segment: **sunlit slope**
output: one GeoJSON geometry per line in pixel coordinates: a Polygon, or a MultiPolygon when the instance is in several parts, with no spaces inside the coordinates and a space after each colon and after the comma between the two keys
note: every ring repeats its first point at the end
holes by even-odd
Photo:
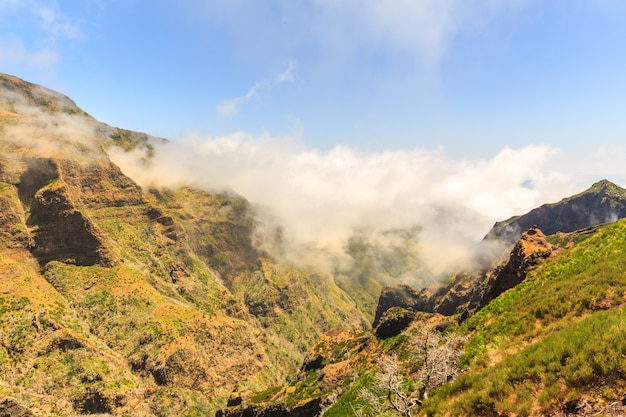
{"type": "Polygon", "coordinates": [[[209,193],[187,188],[171,190],[141,188],[108,159],[108,148],[141,149],[149,160],[154,137],[105,126],[81,111],[71,100],[44,88],[2,74],[0,83],[0,398],[40,415],[66,415],[104,413],[135,415],[208,415],[224,403],[232,389],[260,389],[281,382],[301,365],[306,351],[320,334],[340,324],[360,327],[364,322],[353,301],[329,277],[314,270],[303,270],[279,261],[255,248],[255,214],[246,200],[232,193],[209,193]]]}
{"type": "Polygon", "coordinates": [[[626,381],[626,221],[622,221],[579,232],[553,235],[548,238],[553,246],[552,254],[516,286],[507,290],[468,318],[461,314],[446,316],[436,313],[413,312],[400,307],[389,308],[375,330],[332,332],[322,337],[310,351],[297,379],[287,386],[277,387],[243,398],[242,405],[230,407],[220,412],[225,416],[261,415],[272,408],[311,416],[322,411],[329,416],[358,415],[363,416],[386,415],[391,416],[410,415],[445,416],[521,416],[564,415],[575,411],[582,415],[625,415],[623,397],[626,381]]]}
{"type": "MultiPolygon", "coordinates": [[[[626,378],[626,312],[624,308],[626,293],[626,222],[622,221],[603,227],[596,233],[549,259],[518,286],[506,292],[462,325],[460,331],[470,337],[461,363],[468,368],[455,382],[442,388],[430,399],[425,408],[428,415],[539,415],[559,412],[567,404],[578,404],[600,412],[611,403],[622,399],[626,378]]],[[[560,241],[557,236],[553,242],[563,244],[568,240],[560,241]]]]}

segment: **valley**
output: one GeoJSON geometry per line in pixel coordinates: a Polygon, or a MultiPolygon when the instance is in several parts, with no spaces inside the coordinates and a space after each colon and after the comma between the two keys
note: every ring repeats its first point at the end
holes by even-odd
{"type": "Polygon", "coordinates": [[[111,151],[140,152],[148,165],[162,139],[102,124],[81,110],[70,98],[9,75],[0,75],[0,415],[39,416],[113,415],[134,416],[457,416],[626,415],[626,264],[626,190],[604,179],[581,193],[494,225],[481,244],[500,249],[472,263],[481,266],[458,272],[441,281],[419,257],[419,228],[382,231],[378,241],[357,230],[344,249],[347,261],[337,268],[293,262],[280,252],[281,228],[272,229],[273,242],[262,242],[260,208],[231,190],[206,190],[190,185],[173,188],[142,187],[110,159],[111,151]],[[410,276],[415,286],[402,281],[410,276]]]}

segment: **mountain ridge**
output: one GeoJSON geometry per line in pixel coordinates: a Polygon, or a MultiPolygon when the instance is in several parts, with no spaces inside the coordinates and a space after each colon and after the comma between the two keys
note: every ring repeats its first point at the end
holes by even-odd
{"type": "Polygon", "coordinates": [[[626,217],[626,190],[607,180],[603,179],[595,183],[586,190],[555,203],[544,204],[523,215],[512,217],[506,220],[495,223],[491,230],[485,235],[484,240],[500,240],[510,244],[515,243],[523,231],[527,230],[533,226],[538,226],[545,234],[550,235],[560,232],[571,232],[626,217]]]}

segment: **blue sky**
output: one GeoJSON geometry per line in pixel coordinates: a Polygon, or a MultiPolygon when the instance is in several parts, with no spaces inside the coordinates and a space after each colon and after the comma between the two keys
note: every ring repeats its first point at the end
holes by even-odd
{"type": "Polygon", "coordinates": [[[66,0],[3,0],[0,4],[0,70],[64,92],[95,117],[110,124],[174,139],[193,131],[218,135],[240,130],[297,136],[310,148],[329,149],[338,143],[365,150],[428,148],[442,147],[453,156],[476,158],[494,155],[505,147],[545,144],[557,147],[581,147],[618,144],[626,135],[626,3],[618,0],[306,0],[300,1],[272,0],[66,0]]]}
{"type": "Polygon", "coordinates": [[[233,189],[272,214],[268,217],[283,226],[289,242],[341,248],[354,229],[374,231],[419,226],[433,271],[448,267],[451,259],[466,257],[467,248],[482,238],[494,222],[579,192],[604,177],[626,186],[626,8],[625,0],[43,0],[0,0],[0,70],[65,93],[101,122],[170,139],[146,167],[140,155],[110,151],[111,159],[142,186],[193,184],[208,189],[233,189]]]}

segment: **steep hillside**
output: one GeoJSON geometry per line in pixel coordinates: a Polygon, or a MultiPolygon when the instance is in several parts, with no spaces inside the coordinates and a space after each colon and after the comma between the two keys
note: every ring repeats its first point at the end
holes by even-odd
{"type": "Polygon", "coordinates": [[[231,193],[212,193],[186,188],[171,190],[143,190],[108,159],[107,148],[140,149],[149,160],[155,137],[105,126],[83,112],[69,98],[10,76],[0,75],[0,414],[10,407],[39,415],[120,414],[139,416],[208,415],[223,404],[232,389],[259,389],[281,382],[298,368],[318,336],[339,324],[361,327],[364,320],[351,299],[330,278],[315,271],[297,269],[255,249],[254,241],[255,214],[246,200],[231,193]]]}
{"type": "Polygon", "coordinates": [[[399,307],[413,311],[436,312],[445,315],[463,314],[464,318],[470,313],[485,306],[492,300],[505,291],[517,285],[525,279],[528,272],[534,268],[552,253],[552,245],[547,240],[543,232],[536,227],[532,227],[523,233],[506,260],[495,268],[479,270],[472,273],[465,272],[456,274],[447,281],[427,287],[417,291],[405,285],[384,287],[380,296],[373,326],[377,326],[388,309],[395,307],[399,307]]]}
{"type": "Polygon", "coordinates": [[[516,216],[504,221],[496,223],[484,238],[500,240],[510,243],[515,243],[522,233],[534,225],[539,227],[545,234],[550,235],[560,232],[570,232],[617,220],[626,217],[626,190],[606,180],[602,180],[592,185],[589,189],[578,194],[564,199],[557,203],[545,204],[521,216],[516,216]]]}
{"type": "Polygon", "coordinates": [[[421,273],[427,283],[430,274],[413,255],[419,230],[391,230],[382,237],[393,245],[377,246],[376,240],[356,232],[345,251],[354,262],[331,276],[312,267],[301,269],[267,254],[257,242],[255,209],[247,200],[229,191],[209,192],[187,187],[172,189],[142,189],[108,158],[110,149],[139,150],[146,162],[152,159],[157,138],[104,125],[82,111],[69,98],[10,76],[0,75],[0,415],[45,416],[106,415],[155,416],[397,416],[454,416],[626,415],[626,327],[626,222],[620,221],[566,233],[560,232],[623,218],[623,190],[605,180],[573,197],[496,226],[489,236],[516,244],[498,267],[455,275],[441,285],[415,290],[406,286],[381,288],[402,275],[421,273]],[[531,222],[515,240],[503,230],[520,227],[531,222]],[[375,329],[364,321],[375,318],[375,329]]]}
{"type": "Polygon", "coordinates": [[[621,416],[626,415],[626,326],[626,221],[621,221],[578,233],[552,235],[548,239],[553,248],[551,255],[540,265],[530,269],[522,282],[502,293],[473,315],[465,317],[410,311],[397,307],[387,310],[376,329],[363,331],[345,330],[326,334],[310,352],[297,380],[287,386],[232,397],[231,406],[217,414],[230,417],[252,415],[343,416],[347,415],[366,416],[545,416],[621,416]]]}
{"type": "Polygon", "coordinates": [[[461,362],[468,370],[452,384],[441,389],[429,402],[427,409],[429,415],[463,414],[488,415],[502,414],[531,415],[549,414],[606,415],[625,415],[623,400],[626,381],[623,374],[626,369],[626,330],[624,326],[626,293],[625,253],[626,249],[626,223],[622,221],[602,227],[595,234],[576,236],[578,243],[563,236],[556,236],[553,242],[566,245],[532,273],[525,282],[505,293],[463,324],[461,332],[470,338],[461,362]]]}

